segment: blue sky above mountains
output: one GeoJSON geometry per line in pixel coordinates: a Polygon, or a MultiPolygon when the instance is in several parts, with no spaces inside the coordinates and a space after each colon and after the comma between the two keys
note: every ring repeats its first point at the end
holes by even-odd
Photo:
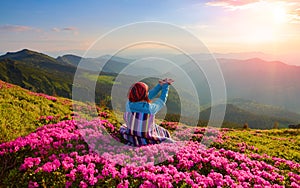
{"type": "Polygon", "coordinates": [[[168,0],[164,1],[154,0],[126,0],[104,1],[93,0],[85,1],[60,1],[56,0],[50,1],[37,1],[29,0],[23,1],[9,0],[0,2],[1,11],[0,28],[0,52],[15,51],[26,48],[57,55],[67,53],[83,54],[95,40],[102,35],[117,27],[135,22],[150,21],[159,21],[174,24],[191,32],[207,45],[210,51],[222,53],[254,51],[260,51],[265,53],[297,59],[300,48],[300,39],[299,35],[300,25],[300,2],[295,0],[280,1],[276,0],[246,0],[242,1],[228,0],[218,0],[204,1],[188,0],[184,1],[178,0],[168,0]]]}

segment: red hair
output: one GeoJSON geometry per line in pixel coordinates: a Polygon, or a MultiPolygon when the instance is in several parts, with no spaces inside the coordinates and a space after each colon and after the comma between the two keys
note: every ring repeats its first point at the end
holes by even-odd
{"type": "Polygon", "coordinates": [[[129,101],[132,102],[138,102],[143,101],[150,102],[150,101],[148,97],[148,85],[142,82],[138,82],[134,84],[133,84],[129,90],[128,97],[129,101]]]}

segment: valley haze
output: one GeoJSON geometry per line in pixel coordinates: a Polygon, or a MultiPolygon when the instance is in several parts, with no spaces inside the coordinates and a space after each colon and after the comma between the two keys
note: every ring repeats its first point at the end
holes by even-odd
{"type": "MultiPolygon", "coordinates": [[[[225,121],[235,122],[241,125],[246,122],[251,122],[253,128],[272,128],[272,122],[280,122],[284,128],[291,124],[295,124],[299,123],[300,117],[300,101],[296,99],[300,96],[300,87],[298,83],[300,79],[300,67],[283,63],[279,61],[266,61],[262,59],[254,57],[249,59],[242,60],[223,57],[220,54],[217,58],[225,80],[228,97],[228,105],[225,117],[225,121]],[[257,119],[261,119],[264,123],[257,121],[257,119]]],[[[80,62],[85,65],[86,73],[83,77],[83,80],[98,79],[96,91],[96,100],[99,104],[103,99],[111,93],[109,91],[114,83],[114,78],[127,66],[136,60],[132,57],[114,57],[106,55],[95,58],[84,58],[70,54],[60,56],[56,58],[32,50],[25,49],[15,52],[8,52],[4,55],[0,56],[0,64],[1,80],[15,84],[34,91],[71,98],[72,80],[75,72],[80,62]],[[94,75],[93,71],[100,68],[102,68],[101,75],[94,75]]],[[[210,93],[208,84],[203,74],[200,80],[194,80],[194,84],[198,84],[200,87],[199,95],[202,106],[200,116],[204,120],[208,120],[210,103],[210,93]]],[[[170,99],[167,104],[171,110],[168,113],[179,113],[181,107],[178,103],[178,98],[175,90],[171,90],[170,99]]],[[[130,76],[147,75],[150,71],[154,72],[157,71],[158,77],[160,72],[154,68],[150,70],[136,64],[136,72],[131,73],[130,76]]],[[[182,61],[179,66],[188,74],[200,74],[193,69],[193,62],[188,62],[182,61]]],[[[120,110],[125,102],[126,96],[119,96],[116,100],[120,110]]],[[[180,61],[181,56],[168,54],[168,59],[173,60],[180,61]]],[[[206,54],[195,55],[199,61],[207,61],[206,54]]],[[[192,102],[186,98],[184,103],[188,105],[193,106],[192,102]]],[[[152,86],[156,81],[149,79],[149,82],[152,86]]],[[[172,74],[172,66],[170,70],[164,74],[172,74]]],[[[180,83],[183,87],[184,90],[184,83],[180,83]]]]}

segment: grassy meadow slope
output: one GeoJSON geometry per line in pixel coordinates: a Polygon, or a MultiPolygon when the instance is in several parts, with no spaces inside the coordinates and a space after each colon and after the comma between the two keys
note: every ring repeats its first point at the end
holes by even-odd
{"type": "Polygon", "coordinates": [[[23,88],[0,81],[0,123],[1,127],[0,158],[0,187],[137,187],[266,187],[270,186],[277,187],[295,187],[300,186],[300,147],[300,129],[290,129],[257,130],[247,129],[213,129],[202,127],[193,127],[170,122],[166,122],[161,125],[170,131],[173,139],[177,140],[176,144],[164,143],[136,148],[132,147],[126,148],[126,152],[120,154],[115,151],[122,151],[122,146],[116,145],[107,138],[107,132],[113,135],[116,140],[122,140],[119,133],[120,124],[112,114],[105,111],[99,112],[100,118],[88,121],[82,121],[79,125],[70,116],[72,112],[70,100],[38,93],[33,93],[23,88]],[[201,145],[211,143],[207,148],[201,145]]]}
{"type": "Polygon", "coordinates": [[[47,116],[52,117],[58,120],[64,119],[68,119],[71,114],[71,108],[72,102],[68,99],[58,97],[54,97],[39,93],[34,93],[15,85],[9,84],[0,80],[0,142],[8,141],[16,138],[22,136],[24,136],[36,130],[36,128],[48,122],[47,116]]]}
{"type": "Polygon", "coordinates": [[[244,130],[230,129],[223,135],[224,143],[217,143],[213,145],[218,148],[222,148],[248,154],[256,153],[261,155],[265,154],[271,156],[282,158],[294,161],[300,163],[300,130],[294,129],[282,129],[262,130],[258,130],[252,129],[244,130]]]}

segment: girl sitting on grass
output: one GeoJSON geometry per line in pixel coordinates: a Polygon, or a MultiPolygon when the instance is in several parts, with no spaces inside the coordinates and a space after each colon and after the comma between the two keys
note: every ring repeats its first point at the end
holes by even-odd
{"type": "Polygon", "coordinates": [[[157,144],[165,141],[168,142],[173,142],[168,131],[159,125],[155,124],[155,114],[161,110],[166,103],[168,94],[169,86],[175,81],[167,78],[163,80],[159,80],[159,84],[149,91],[148,85],[142,82],[138,82],[132,85],[128,93],[128,100],[126,104],[126,111],[124,114],[124,118],[125,124],[121,126],[120,131],[122,137],[126,140],[128,145],[136,146],[140,146],[150,144],[157,144]],[[161,94],[159,98],[153,102],[150,101],[157,96],[161,90],[161,94]]]}

